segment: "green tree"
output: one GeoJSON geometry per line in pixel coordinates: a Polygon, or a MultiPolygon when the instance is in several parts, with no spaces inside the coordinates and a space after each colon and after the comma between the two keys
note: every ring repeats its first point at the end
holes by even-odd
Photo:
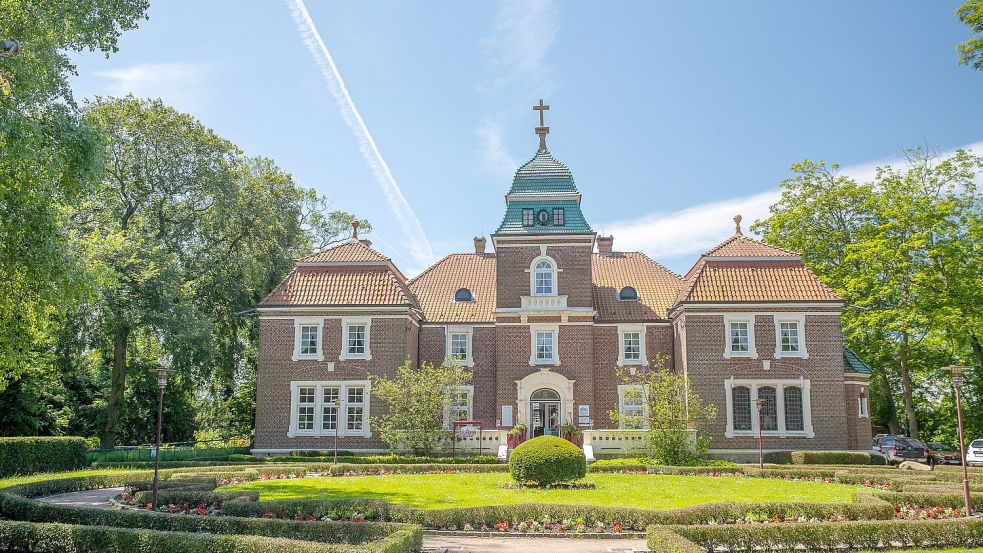
{"type": "Polygon", "coordinates": [[[11,93],[0,95],[0,264],[4,273],[4,284],[0,293],[0,390],[29,370],[40,370],[50,362],[58,313],[76,298],[86,284],[64,228],[63,207],[77,202],[98,178],[100,142],[96,134],[80,120],[67,80],[75,71],[67,53],[91,50],[113,53],[122,32],[136,27],[148,8],[147,0],[0,0],[0,28],[5,38],[21,41],[21,53],[14,57],[0,57],[0,73],[11,88],[11,93]]]}
{"type": "Polygon", "coordinates": [[[685,466],[700,464],[710,444],[710,438],[704,432],[717,415],[714,405],[705,405],[700,396],[693,391],[689,380],[671,369],[669,356],[657,355],[648,366],[633,370],[618,368],[619,380],[628,386],[624,392],[623,402],[636,408],[624,411],[611,411],[608,416],[625,429],[648,428],[643,454],[660,464],[685,466]]]}
{"type": "MultiPolygon", "coordinates": [[[[960,5],[956,12],[959,20],[967,26],[972,33],[983,34],[983,0],[968,0],[960,5]]],[[[983,70],[983,37],[973,36],[957,46],[960,63],[971,66],[978,70],[983,70]]]]}
{"type": "Polygon", "coordinates": [[[471,379],[471,372],[453,361],[440,365],[422,363],[415,369],[408,360],[390,376],[372,376],[372,395],[386,403],[388,410],[387,414],[372,417],[371,425],[379,432],[381,440],[394,449],[429,455],[436,451],[441,442],[446,442],[450,434],[445,424],[445,417],[454,405],[453,387],[467,385],[471,379]]]}

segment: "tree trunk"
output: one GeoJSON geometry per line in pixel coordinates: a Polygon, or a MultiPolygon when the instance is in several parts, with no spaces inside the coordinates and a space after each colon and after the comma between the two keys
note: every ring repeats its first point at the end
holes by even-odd
{"type": "Polygon", "coordinates": [[[100,449],[111,449],[115,447],[116,437],[115,427],[117,423],[124,396],[127,371],[126,357],[129,332],[129,328],[124,326],[118,329],[113,339],[113,358],[111,382],[111,393],[107,405],[106,425],[100,440],[100,449]]]}
{"type": "Polygon", "coordinates": [[[918,426],[915,408],[913,401],[913,389],[909,364],[909,337],[906,331],[902,336],[901,352],[900,359],[900,366],[902,381],[902,386],[904,405],[908,426],[908,433],[911,438],[918,439],[918,426]]]}
{"type": "Polygon", "coordinates": [[[900,426],[898,416],[897,408],[890,385],[884,372],[880,371],[876,376],[878,387],[888,406],[888,418],[887,423],[889,433],[895,435],[900,434],[900,426]]]}

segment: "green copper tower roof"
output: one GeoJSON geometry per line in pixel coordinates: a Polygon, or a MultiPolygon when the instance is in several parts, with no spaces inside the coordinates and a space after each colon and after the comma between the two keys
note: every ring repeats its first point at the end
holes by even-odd
{"type": "Polygon", "coordinates": [[[576,186],[571,172],[568,167],[554,158],[548,150],[541,148],[532,158],[517,170],[510,189],[506,197],[506,212],[500,225],[495,234],[502,235],[575,234],[592,234],[593,231],[585,219],[580,207],[581,195],[576,186]]]}

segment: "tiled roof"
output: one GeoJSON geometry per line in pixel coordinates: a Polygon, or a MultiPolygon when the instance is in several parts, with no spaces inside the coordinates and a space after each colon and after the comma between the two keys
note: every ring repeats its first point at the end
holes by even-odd
{"type": "Polygon", "coordinates": [[[452,254],[443,258],[414,279],[409,284],[409,288],[417,299],[426,319],[433,322],[493,322],[496,303],[496,259],[494,254],[452,254]],[[475,302],[454,302],[454,293],[461,288],[468,288],[474,296],[475,302]]]}
{"type": "Polygon", "coordinates": [[[637,252],[617,252],[610,254],[594,254],[592,263],[594,304],[602,321],[632,321],[662,319],[667,318],[667,311],[673,305],[681,284],[680,277],[641,253],[637,252]],[[630,286],[636,289],[639,295],[639,301],[624,301],[617,299],[617,294],[624,286],[630,286]]]}
{"type": "Polygon", "coordinates": [[[517,170],[509,194],[579,194],[571,172],[567,166],[553,158],[549,151],[537,152],[537,154],[517,170]]]}
{"type": "Polygon", "coordinates": [[[414,303],[408,289],[387,266],[367,267],[306,267],[300,266],[293,269],[287,276],[258,306],[263,307],[288,306],[357,306],[410,305],[414,303]]]}
{"type": "Polygon", "coordinates": [[[794,301],[836,301],[840,299],[800,261],[777,261],[757,262],[753,261],[715,262],[700,259],[697,267],[688,274],[677,302],[723,302],[794,301]]]}
{"type": "Polygon", "coordinates": [[[852,350],[844,345],[843,349],[844,363],[844,372],[849,373],[872,374],[872,369],[852,350]]]}
{"type": "Polygon", "coordinates": [[[740,234],[736,234],[730,238],[703,255],[710,257],[799,257],[798,253],[762,243],[762,242],[749,238],[740,234]]]}
{"type": "Polygon", "coordinates": [[[384,262],[390,260],[389,259],[373,249],[363,241],[355,240],[346,240],[345,242],[330,246],[310,255],[300,258],[297,262],[304,263],[340,263],[353,262],[357,263],[366,262],[384,262]]]}
{"type": "Polygon", "coordinates": [[[495,234],[501,234],[524,235],[592,233],[592,229],[586,221],[576,200],[552,200],[544,199],[535,201],[509,201],[502,221],[495,234]],[[552,219],[552,208],[564,208],[564,225],[560,226],[549,225],[543,226],[536,224],[530,227],[522,226],[522,209],[533,209],[535,213],[542,209],[546,209],[552,219]]]}

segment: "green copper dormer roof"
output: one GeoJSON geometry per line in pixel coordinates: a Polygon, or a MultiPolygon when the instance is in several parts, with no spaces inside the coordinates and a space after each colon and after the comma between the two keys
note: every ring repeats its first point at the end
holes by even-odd
{"type": "Polygon", "coordinates": [[[579,194],[571,172],[567,166],[556,160],[547,149],[538,153],[516,171],[509,194],[567,194],[579,194]]]}
{"type": "Polygon", "coordinates": [[[844,371],[847,373],[872,374],[872,370],[854,351],[843,345],[844,365],[844,371]]]}
{"type": "Polygon", "coordinates": [[[506,212],[495,235],[592,234],[592,230],[584,217],[580,207],[581,196],[576,186],[571,172],[568,167],[554,158],[548,150],[541,149],[536,155],[517,170],[511,187],[506,197],[506,212]],[[554,210],[562,209],[563,224],[554,224],[554,210]],[[524,224],[523,214],[531,210],[533,218],[532,224],[524,224]],[[542,224],[539,216],[542,211],[546,212],[546,224],[542,224]]]}

